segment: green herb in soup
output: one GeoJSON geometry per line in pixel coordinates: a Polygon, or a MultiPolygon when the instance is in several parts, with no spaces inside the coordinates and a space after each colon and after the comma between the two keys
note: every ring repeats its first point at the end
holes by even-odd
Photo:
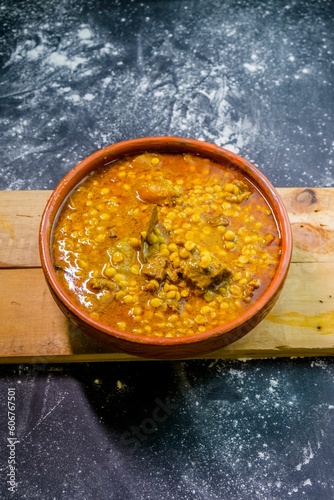
{"type": "Polygon", "coordinates": [[[135,157],[118,160],[90,175],[71,195],[60,214],[53,236],[53,251],[54,265],[62,284],[74,301],[93,318],[117,329],[151,337],[181,337],[215,328],[236,318],[252,304],[267,288],[276,270],[280,254],[280,239],[274,218],[266,202],[254,186],[237,171],[217,164],[208,159],[192,155],[147,153],[135,157]]]}

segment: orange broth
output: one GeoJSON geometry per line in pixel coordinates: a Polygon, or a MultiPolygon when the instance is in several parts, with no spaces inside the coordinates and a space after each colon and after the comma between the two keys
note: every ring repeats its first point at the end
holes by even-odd
{"type": "Polygon", "coordinates": [[[255,187],[238,171],[199,156],[184,154],[146,153],[138,156],[120,159],[92,173],[74,190],[62,209],[53,233],[53,260],[60,282],[74,301],[93,318],[116,329],[150,337],[181,337],[215,328],[236,318],[265,292],[274,274],[280,257],[280,237],[274,217],[267,203],[255,187]]]}

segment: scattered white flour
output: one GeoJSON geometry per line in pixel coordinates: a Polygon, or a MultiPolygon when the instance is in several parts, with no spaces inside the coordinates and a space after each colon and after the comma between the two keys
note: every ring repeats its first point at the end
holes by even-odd
{"type": "MultiPolygon", "coordinates": [[[[148,135],[181,135],[215,143],[244,156],[263,169],[275,185],[291,185],[293,164],[304,165],[305,174],[300,177],[301,185],[334,186],[334,176],[332,164],[331,113],[324,113],[332,82],[330,71],[322,61],[331,59],[332,41],[316,8],[293,30],[287,29],[286,19],[291,9],[276,11],[272,0],[251,9],[221,9],[211,0],[207,4],[202,16],[198,16],[196,2],[182,7],[182,16],[169,26],[157,18],[157,5],[153,2],[140,4],[115,2],[113,14],[125,33],[135,8],[141,10],[142,22],[133,26],[133,37],[117,37],[114,30],[99,22],[101,11],[83,21],[74,4],[60,0],[46,21],[39,18],[37,8],[25,19],[15,6],[10,12],[14,19],[18,18],[15,46],[10,45],[3,67],[9,70],[1,87],[0,98],[10,98],[20,115],[29,115],[29,123],[23,132],[14,131],[16,123],[0,121],[0,146],[3,153],[4,170],[1,179],[1,188],[14,189],[26,183],[26,188],[47,189],[81,159],[95,149],[124,138],[148,135]],[[21,179],[13,178],[12,171],[22,153],[22,143],[26,148],[24,156],[28,172],[32,172],[35,164],[41,165],[39,172],[21,179]],[[322,83],[321,94],[315,96],[311,80],[315,74],[322,83]],[[61,165],[50,144],[57,144],[61,149],[61,165]],[[274,31],[268,32],[267,20],[271,19],[275,12],[274,31]],[[262,19],[260,37],[255,37],[253,28],[258,26],[258,19],[262,19]],[[317,138],[313,150],[308,144],[309,134],[317,138]],[[284,116],[289,128],[289,133],[276,116],[284,116]],[[300,116],[300,125],[294,126],[296,108],[300,116]],[[50,171],[56,172],[57,179],[50,179],[50,171]],[[89,136],[84,127],[90,122],[89,136]],[[63,128],[59,127],[60,120],[65,118],[63,128]],[[311,51],[313,57],[306,57],[307,50],[311,51]],[[54,26],[60,35],[54,37],[54,26]],[[277,35],[281,39],[278,52],[277,35]],[[314,29],[319,26],[320,34],[314,29]]],[[[34,0],[34,6],[42,7],[42,0],[34,0]]]]}
{"type": "Polygon", "coordinates": [[[251,73],[262,72],[266,69],[264,67],[262,64],[250,63],[244,63],[243,66],[245,69],[251,73]]]}
{"type": "Polygon", "coordinates": [[[89,28],[85,27],[84,28],[80,28],[78,32],[78,37],[82,40],[88,40],[92,38],[93,37],[93,33],[92,32],[89,28]]]}
{"type": "Polygon", "coordinates": [[[279,382],[279,381],[275,379],[270,379],[270,381],[269,381],[271,386],[276,388],[277,386],[278,388],[279,382]]]}
{"type": "Polygon", "coordinates": [[[45,47],[42,45],[40,45],[28,51],[27,50],[26,55],[27,59],[33,61],[38,59],[43,55],[45,51],[45,47]]]}
{"type": "Polygon", "coordinates": [[[301,470],[303,465],[307,465],[314,457],[314,453],[311,446],[310,442],[309,442],[307,447],[303,448],[303,461],[296,466],[296,470],[300,471],[301,470]]]}
{"type": "Polygon", "coordinates": [[[74,93],[72,94],[68,94],[66,97],[66,99],[74,103],[79,103],[81,99],[79,94],[74,93]]]}
{"type": "Polygon", "coordinates": [[[87,60],[87,59],[79,56],[75,56],[72,58],[68,58],[66,54],[64,53],[54,52],[47,58],[47,62],[51,65],[57,67],[59,67],[64,66],[70,68],[71,70],[75,70],[80,64],[84,64],[87,60]]]}
{"type": "Polygon", "coordinates": [[[96,96],[90,93],[86,93],[83,97],[83,99],[85,99],[87,101],[93,101],[91,100],[95,99],[96,96]]]}

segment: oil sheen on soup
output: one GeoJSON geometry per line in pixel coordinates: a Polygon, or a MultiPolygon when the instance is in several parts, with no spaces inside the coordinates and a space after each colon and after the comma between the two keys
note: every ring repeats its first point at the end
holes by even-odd
{"type": "Polygon", "coordinates": [[[237,171],[199,156],[184,154],[145,153],[134,157],[128,157],[115,161],[91,174],[74,190],[62,209],[53,233],[53,260],[59,279],[73,300],[93,318],[118,330],[130,331],[144,337],[176,337],[187,336],[213,329],[238,317],[266,290],[276,270],[280,256],[280,237],[275,220],[267,203],[254,186],[237,171]]]}

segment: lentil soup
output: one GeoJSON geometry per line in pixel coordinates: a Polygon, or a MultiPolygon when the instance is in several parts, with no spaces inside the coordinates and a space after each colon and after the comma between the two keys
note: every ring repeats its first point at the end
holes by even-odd
{"type": "Polygon", "coordinates": [[[242,314],[267,288],[277,268],[281,250],[281,242],[276,223],[269,206],[252,183],[243,176],[238,171],[199,156],[186,154],[147,153],[120,159],[93,172],[73,191],[63,207],[54,229],[52,246],[54,266],[60,281],[74,301],[93,318],[113,328],[147,337],[180,337],[206,331],[227,323],[242,314]]]}

